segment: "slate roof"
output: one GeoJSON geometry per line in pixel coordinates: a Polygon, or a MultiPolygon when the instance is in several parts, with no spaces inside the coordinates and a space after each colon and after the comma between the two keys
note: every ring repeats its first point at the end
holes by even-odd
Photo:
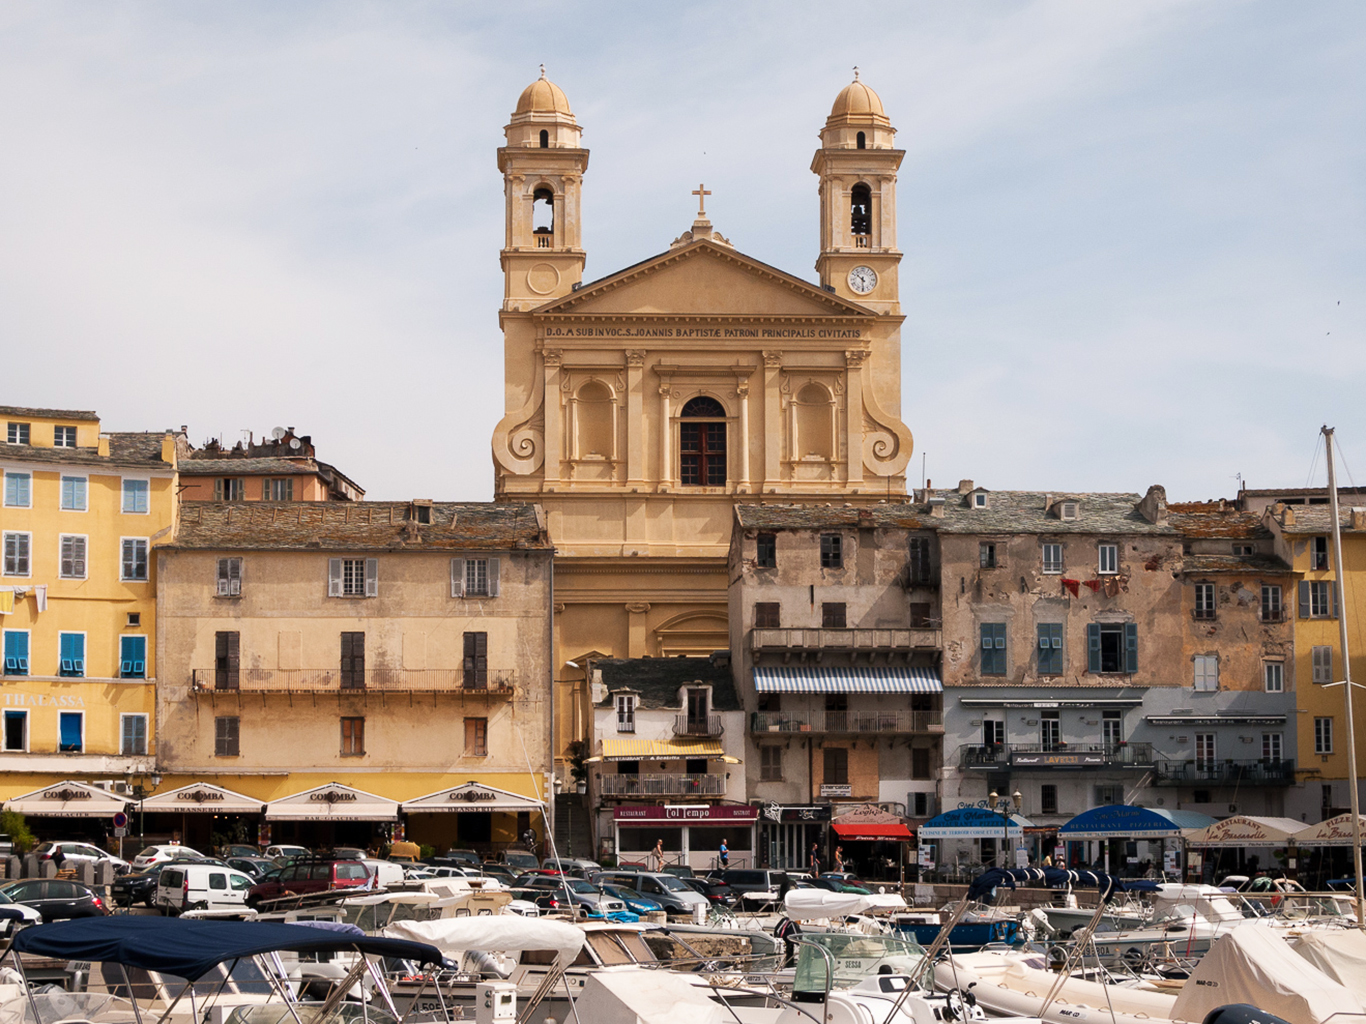
{"type": "Polygon", "coordinates": [[[102,458],[95,447],[49,447],[0,444],[0,458],[10,461],[60,466],[131,468],[144,470],[159,469],[168,471],[173,467],[160,459],[164,432],[146,433],[108,433],[110,455],[102,458]]]}
{"type": "Polygon", "coordinates": [[[822,529],[868,527],[885,528],[934,529],[940,521],[929,519],[926,506],[916,506],[906,501],[862,506],[819,504],[770,504],[740,505],[736,507],[737,524],[742,528],[767,530],[788,529],[822,529]]]}
{"type": "Polygon", "coordinates": [[[1185,537],[1207,539],[1247,539],[1270,538],[1270,531],[1263,525],[1260,513],[1239,511],[1232,503],[1210,502],[1172,503],[1168,505],[1169,523],[1185,537]]]}
{"type": "Polygon", "coordinates": [[[1241,574],[1288,575],[1294,572],[1290,566],[1280,558],[1269,555],[1252,555],[1248,556],[1205,554],[1183,555],[1180,571],[1187,575],[1230,574],[1241,574]]]}
{"type": "Polygon", "coordinates": [[[429,525],[409,520],[411,502],[183,502],[175,540],[164,546],[174,549],[228,550],[275,550],[386,551],[551,549],[538,506],[519,503],[432,503],[429,525]]]}
{"type": "Polygon", "coordinates": [[[194,476],[247,475],[315,475],[320,473],[318,465],[307,459],[294,460],[281,458],[216,458],[212,459],[196,457],[183,460],[178,464],[181,475],[194,476]]]}
{"type": "MultiPolygon", "coordinates": [[[[1322,535],[1331,533],[1332,527],[1331,507],[1327,505],[1288,505],[1285,510],[1293,513],[1295,523],[1282,526],[1283,533],[1299,535],[1305,534],[1322,535]]],[[[1342,532],[1366,532],[1352,529],[1351,506],[1340,502],[1339,511],[1340,525],[1342,532]]]]}
{"type": "Polygon", "coordinates": [[[82,411],[10,406],[0,406],[0,415],[21,416],[48,419],[60,419],[80,422],[99,421],[98,413],[91,411],[82,411]]]}
{"type": "Polygon", "coordinates": [[[679,688],[699,682],[712,686],[712,710],[717,712],[736,711],[742,708],[735,691],[729,665],[719,665],[710,657],[673,657],[674,658],[604,659],[592,662],[593,669],[600,669],[607,696],[596,706],[611,707],[613,703],[612,690],[631,689],[639,694],[638,707],[646,709],[679,709],[679,688]]]}
{"type": "Polygon", "coordinates": [[[963,534],[1021,533],[1040,534],[1140,534],[1173,535],[1177,532],[1171,525],[1150,523],[1135,509],[1143,496],[1133,493],[1055,493],[988,490],[989,508],[971,508],[957,489],[933,491],[934,496],[945,498],[944,517],[936,520],[940,532],[963,534]],[[1052,501],[1074,500],[1080,503],[1079,516],[1076,520],[1061,520],[1049,511],[1046,502],[1051,497],[1052,501]]]}

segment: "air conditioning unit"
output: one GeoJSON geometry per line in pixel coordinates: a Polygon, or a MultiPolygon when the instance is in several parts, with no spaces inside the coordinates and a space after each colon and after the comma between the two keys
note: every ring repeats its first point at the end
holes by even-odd
{"type": "Polygon", "coordinates": [[[123,781],[112,781],[112,792],[121,795],[131,795],[133,788],[130,783],[123,781]]]}
{"type": "Polygon", "coordinates": [[[93,787],[112,792],[115,785],[115,780],[95,780],[90,783],[93,787]]]}

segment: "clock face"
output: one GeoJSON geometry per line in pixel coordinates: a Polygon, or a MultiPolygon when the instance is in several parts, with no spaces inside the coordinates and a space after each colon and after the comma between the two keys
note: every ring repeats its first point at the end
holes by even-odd
{"type": "Polygon", "coordinates": [[[878,280],[877,273],[871,268],[865,265],[861,265],[852,269],[849,273],[848,282],[851,289],[856,293],[862,295],[868,294],[876,287],[878,280]]]}

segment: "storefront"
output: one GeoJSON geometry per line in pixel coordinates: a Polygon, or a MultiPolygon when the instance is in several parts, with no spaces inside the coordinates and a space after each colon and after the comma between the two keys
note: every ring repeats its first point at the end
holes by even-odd
{"type": "Polygon", "coordinates": [[[400,803],[367,792],[333,783],[272,801],[265,806],[265,824],[261,831],[262,845],[288,843],[318,849],[339,845],[370,848],[401,836],[395,834],[400,803]]]}
{"type": "Polygon", "coordinates": [[[516,842],[525,831],[532,828],[539,836],[544,828],[544,804],[536,799],[471,781],[467,783],[403,802],[401,806],[406,820],[405,834],[408,840],[441,849],[472,848],[488,856],[516,842]]]}
{"type": "MultiPolygon", "coordinates": [[[[875,815],[855,813],[834,820],[831,827],[834,837],[832,842],[841,853],[844,870],[854,873],[866,880],[903,881],[909,845],[913,837],[907,825],[889,812],[879,812],[875,815]]],[[[833,853],[822,863],[826,870],[836,870],[833,853]]]]}
{"type": "Polygon", "coordinates": [[[1163,867],[1167,848],[1176,846],[1183,829],[1202,829],[1215,823],[1215,818],[1196,812],[1124,805],[1110,805],[1091,809],[1075,816],[1058,829],[1058,840],[1066,845],[1067,862],[1066,867],[1090,867],[1118,874],[1142,874],[1147,869],[1163,867]]]}
{"type": "Polygon", "coordinates": [[[174,835],[185,844],[204,853],[211,853],[216,847],[232,843],[253,844],[256,840],[263,809],[263,801],[209,783],[194,783],[144,799],[138,807],[139,815],[148,818],[147,832],[152,835],[174,835]]]}
{"type": "Polygon", "coordinates": [[[40,840],[61,839],[78,839],[106,846],[112,834],[112,816],[129,808],[128,798],[96,786],[71,780],[64,780],[5,801],[4,809],[25,815],[30,828],[40,840]]]}
{"type": "Polygon", "coordinates": [[[757,864],[762,867],[805,870],[809,867],[810,851],[814,844],[825,851],[825,833],[832,816],[831,804],[786,806],[770,803],[760,808],[757,864]]]}
{"type": "Polygon", "coordinates": [[[985,807],[965,807],[946,812],[932,819],[917,829],[919,865],[922,871],[936,871],[959,875],[973,866],[1015,866],[1024,847],[1022,841],[1027,821],[1015,814],[1008,818],[985,807]],[[1014,851],[1003,857],[1003,848],[1014,851]]]}
{"type": "Polygon", "coordinates": [[[725,805],[690,804],[686,805],[620,806],[613,810],[614,839],[619,862],[647,863],[646,858],[657,842],[663,842],[666,863],[691,866],[696,870],[707,870],[718,866],[718,852],[721,841],[725,840],[730,856],[730,866],[737,867],[752,863],[758,808],[746,805],[725,805]]]}

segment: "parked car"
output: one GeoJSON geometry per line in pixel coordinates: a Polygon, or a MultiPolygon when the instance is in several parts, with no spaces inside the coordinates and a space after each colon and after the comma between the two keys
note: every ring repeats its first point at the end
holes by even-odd
{"type": "Polygon", "coordinates": [[[502,863],[515,870],[522,871],[535,870],[539,868],[540,864],[534,854],[523,850],[505,850],[501,856],[502,863]]]}
{"type": "Polygon", "coordinates": [[[227,866],[249,875],[254,879],[258,881],[269,871],[276,868],[274,861],[258,856],[233,856],[226,860],[227,866]]]}
{"type": "Polygon", "coordinates": [[[365,849],[356,847],[334,847],[331,851],[331,856],[337,859],[356,860],[364,860],[370,856],[369,851],[365,849]]]}
{"type": "Polygon", "coordinates": [[[847,887],[842,889],[836,888],[831,891],[840,892],[854,892],[858,894],[871,894],[876,889],[851,872],[824,872],[817,878],[811,879],[811,883],[818,887],[828,888],[830,883],[841,885],[847,887]]]}
{"type": "Polygon", "coordinates": [[[479,865],[484,876],[496,879],[504,884],[510,886],[518,875],[506,865],[491,861],[487,861],[479,865]]]}
{"type": "Polygon", "coordinates": [[[429,862],[435,865],[464,866],[479,868],[482,860],[477,852],[471,849],[451,849],[441,856],[429,858],[429,862]]]}
{"type": "Polygon", "coordinates": [[[601,865],[594,861],[586,859],[560,858],[557,863],[555,858],[547,857],[542,862],[542,868],[548,870],[558,870],[565,874],[586,879],[602,870],[601,865]]]}
{"type": "Polygon", "coordinates": [[[671,874],[677,877],[686,879],[687,878],[694,877],[695,873],[691,867],[686,865],[667,865],[662,868],[664,873],[671,874]]]}
{"type": "Polygon", "coordinates": [[[588,881],[561,875],[525,874],[516,880],[515,887],[525,892],[535,894],[534,902],[543,909],[555,909],[564,907],[567,901],[571,906],[586,908],[590,913],[606,915],[627,912],[625,901],[606,893],[588,881]]]}
{"type": "Polygon", "coordinates": [[[177,858],[191,858],[206,859],[198,851],[180,844],[163,844],[146,847],[134,859],[132,863],[132,869],[136,871],[142,871],[156,864],[164,863],[177,858]]]}
{"type": "Polygon", "coordinates": [[[263,856],[280,864],[293,859],[312,857],[312,852],[306,848],[295,845],[270,845],[263,852],[263,856]]]}
{"type": "Polygon", "coordinates": [[[111,863],[117,872],[124,873],[130,870],[130,863],[92,844],[72,841],[43,842],[32,851],[39,860],[56,860],[59,850],[61,854],[61,862],[64,867],[75,867],[84,863],[111,863]]]}
{"type": "Polygon", "coordinates": [[[289,893],[299,895],[337,888],[355,888],[369,886],[371,876],[365,864],[357,861],[313,860],[295,862],[280,868],[277,876],[263,880],[252,886],[245,899],[249,906],[289,893]]]}
{"type": "Polygon", "coordinates": [[[734,908],[738,901],[738,896],[731,887],[724,882],[711,878],[693,877],[680,879],[688,886],[705,897],[711,904],[734,908]]]}
{"type": "Polygon", "coordinates": [[[172,862],[165,861],[142,871],[134,871],[116,878],[110,888],[110,900],[115,906],[130,907],[138,902],[152,908],[155,904],[155,895],[158,875],[172,862]]]}
{"type": "Polygon", "coordinates": [[[0,921],[0,936],[12,936],[19,928],[42,923],[42,916],[40,912],[32,907],[17,903],[4,894],[0,893],[0,921]],[[12,919],[13,913],[18,913],[21,917],[17,921],[12,919]]]}
{"type": "Polygon", "coordinates": [[[71,881],[51,879],[24,879],[0,886],[0,891],[12,901],[29,907],[39,912],[45,922],[60,919],[105,916],[108,912],[102,900],[92,889],[71,881]]]}
{"type": "Polygon", "coordinates": [[[613,896],[623,901],[630,912],[642,915],[660,911],[664,909],[663,905],[642,895],[629,887],[607,883],[603,883],[600,887],[606,894],[613,896]]]}
{"type": "Polygon", "coordinates": [[[692,889],[682,880],[671,874],[614,870],[598,873],[592,880],[597,884],[624,885],[659,903],[669,913],[692,914],[695,906],[708,906],[709,902],[706,897],[692,889]]]}
{"type": "Polygon", "coordinates": [[[220,854],[225,860],[235,858],[258,858],[262,856],[260,848],[256,846],[241,844],[230,844],[221,849],[220,854]]]}
{"type": "Polygon", "coordinates": [[[728,884],[743,904],[747,894],[773,894],[774,899],[782,890],[784,880],[793,885],[793,880],[785,871],[768,869],[727,869],[713,872],[708,876],[728,884]]]}
{"type": "Polygon", "coordinates": [[[251,875],[220,865],[174,862],[163,869],[158,876],[155,902],[163,911],[175,914],[194,909],[220,910],[245,908],[247,893],[255,884],[251,875]]]}

